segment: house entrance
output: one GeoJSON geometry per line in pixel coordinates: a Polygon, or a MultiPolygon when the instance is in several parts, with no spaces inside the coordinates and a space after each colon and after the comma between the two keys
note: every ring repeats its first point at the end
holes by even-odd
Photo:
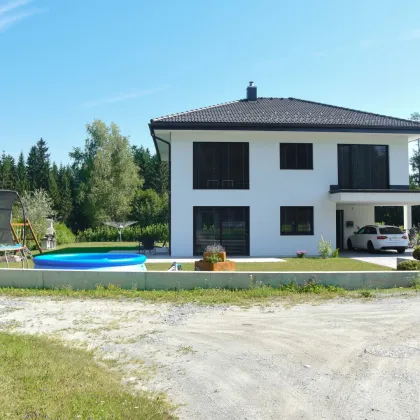
{"type": "Polygon", "coordinates": [[[336,210],[336,248],[342,250],[344,249],[344,210],[336,210]]]}

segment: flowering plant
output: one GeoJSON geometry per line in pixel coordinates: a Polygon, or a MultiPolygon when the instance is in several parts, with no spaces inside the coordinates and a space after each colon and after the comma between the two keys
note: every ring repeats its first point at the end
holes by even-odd
{"type": "Polygon", "coordinates": [[[306,254],[306,250],[297,250],[296,253],[297,258],[304,258],[306,254]]]}

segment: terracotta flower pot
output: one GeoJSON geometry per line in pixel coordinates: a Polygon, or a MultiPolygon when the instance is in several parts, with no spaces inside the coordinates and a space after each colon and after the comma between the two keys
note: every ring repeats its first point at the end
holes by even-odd
{"type": "Polygon", "coordinates": [[[196,261],[195,264],[195,271],[235,271],[235,263],[231,261],[227,261],[214,263],[210,263],[200,260],[202,261],[196,261]]]}

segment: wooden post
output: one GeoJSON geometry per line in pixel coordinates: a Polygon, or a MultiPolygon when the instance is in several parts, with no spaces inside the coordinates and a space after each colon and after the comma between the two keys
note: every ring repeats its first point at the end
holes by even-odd
{"type": "MultiPolygon", "coordinates": [[[[42,254],[42,250],[39,242],[34,231],[29,219],[28,220],[27,218],[26,223],[10,223],[11,230],[15,240],[17,243],[21,242],[14,228],[15,227],[23,227],[25,230],[25,227],[29,228],[30,233],[32,234],[32,238],[29,238],[34,240],[37,248],[40,253],[42,254]]],[[[25,246],[26,246],[26,243],[21,244],[25,246]]],[[[28,237],[26,237],[27,241],[28,237]]],[[[23,242],[23,237],[22,240],[23,242]]]]}

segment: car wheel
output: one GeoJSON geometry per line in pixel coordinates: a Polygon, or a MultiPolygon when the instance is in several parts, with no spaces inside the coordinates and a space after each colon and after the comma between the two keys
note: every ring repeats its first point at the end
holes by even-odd
{"type": "Polygon", "coordinates": [[[397,248],[397,252],[400,254],[401,254],[405,253],[406,249],[405,247],[399,247],[401,248],[397,248]]]}
{"type": "Polygon", "coordinates": [[[350,251],[354,250],[352,243],[352,242],[349,238],[347,241],[347,249],[350,251]]]}
{"type": "Polygon", "coordinates": [[[367,245],[367,249],[370,254],[371,252],[371,254],[375,252],[375,249],[372,242],[370,240],[367,245]]]}

